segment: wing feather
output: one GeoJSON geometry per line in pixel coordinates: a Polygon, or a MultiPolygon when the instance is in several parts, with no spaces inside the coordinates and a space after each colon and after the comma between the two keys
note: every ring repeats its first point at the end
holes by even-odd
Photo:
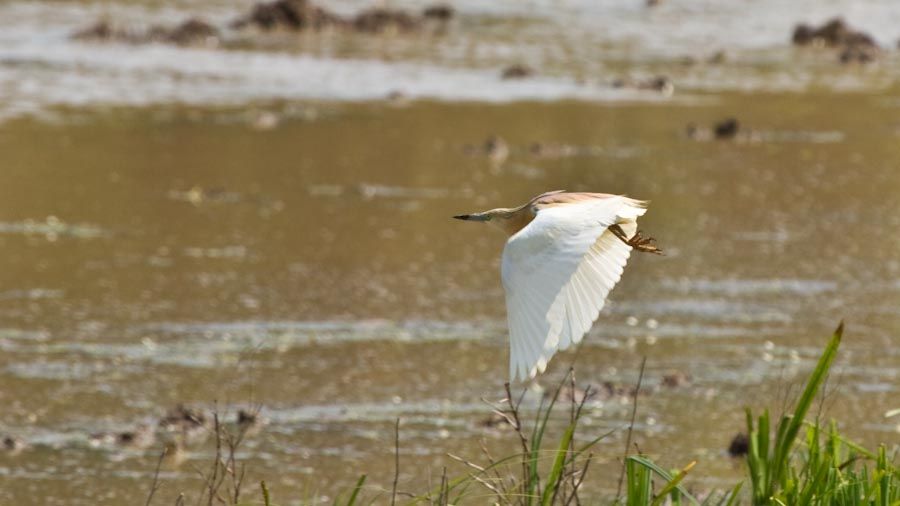
{"type": "Polygon", "coordinates": [[[501,271],[506,297],[510,335],[510,379],[532,377],[544,371],[549,360],[557,352],[579,342],[599,315],[609,293],[619,280],[632,249],[606,229],[617,223],[629,237],[636,232],[636,219],[645,213],[644,203],[623,197],[610,197],[541,208],[532,222],[510,238],[504,250],[501,271]]]}
{"type": "MultiPolygon", "coordinates": [[[[580,264],[573,278],[583,285],[587,284],[593,288],[587,295],[571,291],[567,292],[565,300],[556,302],[580,307],[582,312],[586,312],[588,316],[583,325],[575,330],[572,336],[564,342],[578,343],[584,334],[589,331],[592,324],[597,318],[604,305],[609,292],[620,279],[625,264],[630,254],[631,248],[616,237],[610,232],[604,231],[580,264]]],[[[567,349],[561,341],[560,350],[567,349]]]]}

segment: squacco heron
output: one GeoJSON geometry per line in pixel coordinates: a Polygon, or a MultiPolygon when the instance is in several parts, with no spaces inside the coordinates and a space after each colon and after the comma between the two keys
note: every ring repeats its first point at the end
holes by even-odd
{"type": "Polygon", "coordinates": [[[462,220],[486,222],[499,228],[509,235],[501,258],[501,277],[505,292],[510,339],[510,381],[526,380],[544,372],[550,359],[555,353],[581,341],[599,315],[611,290],[620,279],[632,249],[644,252],[661,253],[651,238],[643,238],[637,228],[637,218],[646,213],[646,202],[611,194],[553,191],[536,196],[524,205],[513,208],[499,208],[477,213],[453,216],[462,220]]]}

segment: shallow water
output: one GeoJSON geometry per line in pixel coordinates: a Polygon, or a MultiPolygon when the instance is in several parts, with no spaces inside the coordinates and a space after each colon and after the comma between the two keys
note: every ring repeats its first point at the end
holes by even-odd
{"type": "MultiPolygon", "coordinates": [[[[463,3],[461,26],[435,47],[388,63],[362,50],[342,58],[252,50],[191,50],[162,47],[85,47],[56,37],[107,9],[125,18],[137,8],[174,20],[190,9],[159,10],[150,2],[135,5],[12,3],[2,7],[50,33],[3,49],[0,70],[11,83],[33,75],[37,87],[26,93],[1,86],[6,111],[32,104],[0,123],[0,382],[6,409],[0,411],[0,429],[31,444],[18,454],[0,454],[0,502],[109,505],[144,501],[162,441],[138,450],[91,444],[89,434],[151,425],[177,402],[219,410],[230,421],[238,408],[259,404],[269,422],[242,447],[251,490],[264,477],[278,502],[336,495],[366,472],[373,490],[390,489],[394,420],[401,417],[401,489],[422,493],[447,465],[451,474],[465,472],[444,453],[479,459],[481,438],[496,456],[517,451],[515,437],[479,425],[491,411],[480,399],[501,399],[506,367],[505,315],[497,265],[504,238],[491,229],[449,219],[454,214],[520,202],[541,191],[566,188],[628,194],[653,201],[641,227],[659,239],[668,256],[636,255],[576,359],[578,382],[632,384],[646,355],[646,396],[641,396],[636,438],[640,448],[671,468],[696,459],[694,488],[730,487],[741,467],[723,454],[731,437],[743,427],[743,406],[781,408],[841,317],[849,326],[825,408],[852,437],[868,444],[900,441],[896,419],[882,414],[900,405],[900,260],[898,252],[900,129],[892,57],[869,69],[841,68],[823,55],[797,54],[774,36],[741,39],[725,68],[673,74],[677,92],[669,99],[647,92],[619,95],[600,84],[576,84],[582,58],[533,83],[499,83],[493,57],[458,61],[449,56],[471,28],[489,33],[480,47],[497,49],[515,33],[503,20],[497,34],[475,21],[509,15],[507,3],[488,13],[463,3]],[[115,53],[158,57],[172,69],[207,59],[242,80],[230,58],[261,58],[264,69],[283,61],[363,70],[344,95],[323,83],[321,96],[294,79],[297,69],[267,71],[237,86],[213,70],[209,82],[190,77],[154,96],[158,78],[119,63],[103,60],[115,53]],[[732,141],[693,142],[684,133],[688,122],[705,126],[732,115],[755,134],[732,141]],[[469,152],[494,133],[511,145],[509,159],[500,165],[469,152]],[[575,146],[558,157],[534,157],[528,148],[535,142],[575,146]],[[660,388],[662,377],[674,370],[691,375],[689,387],[660,388]],[[442,100],[373,101],[399,86],[410,96],[442,100]],[[397,80],[367,88],[367,67],[397,80]],[[104,87],[121,78],[134,93],[121,95],[104,87]],[[447,94],[422,92],[450,75],[447,94]],[[83,84],[69,90],[57,77],[74,75],[83,84]],[[90,61],[115,69],[105,75],[90,61]]],[[[653,38],[620,48],[602,67],[637,75],[681,67],[672,60],[698,43],[686,41],[658,51],[653,38]]],[[[189,447],[184,463],[164,465],[160,504],[199,489],[195,468],[208,465],[210,442],[189,447]]],[[[624,435],[620,430],[599,445],[589,487],[600,492],[613,489],[624,435]]],[[[585,438],[624,426],[631,404],[616,397],[590,404],[585,438]]],[[[565,11],[529,21],[523,37],[560,29],[565,11]]],[[[555,358],[542,385],[557,382],[576,355],[570,351],[555,358]]],[[[232,10],[209,1],[209,18],[226,22],[232,10]]],[[[385,41],[389,52],[416,45],[402,38],[385,41]]],[[[653,17],[686,9],[673,0],[653,17]]],[[[635,11],[631,23],[660,23],[635,11]]],[[[863,25],[889,43],[889,31],[863,25]]],[[[887,7],[870,1],[871,13],[887,7]]]]}
{"type": "MultiPolygon", "coordinates": [[[[795,22],[819,23],[842,14],[852,26],[864,29],[886,48],[895,47],[900,11],[890,0],[848,1],[749,2],[669,2],[650,10],[639,1],[568,2],[534,1],[454,2],[459,14],[448,26],[406,36],[373,37],[364,35],[267,33],[228,29],[230,22],[250,10],[253,1],[187,0],[166,3],[145,0],[134,2],[98,1],[15,1],[0,3],[0,119],[30,115],[48,115],[54,106],[142,106],[171,102],[209,105],[242,104],[259,99],[376,101],[397,93],[409,98],[498,102],[570,99],[611,102],[663,100],[659,93],[614,87],[616,80],[645,80],[661,74],[671,77],[682,92],[667,100],[697,101],[696,91],[803,91],[813,89],[866,90],[891,88],[899,77],[896,53],[887,50],[883,64],[850,71],[834,64],[836,54],[792,50],[788,43],[795,22]],[[204,18],[222,31],[218,47],[180,47],[158,44],[109,44],[72,41],[70,35],[102,19],[135,33],[154,25],[173,26],[191,17],[204,18]],[[539,70],[533,79],[507,81],[497,80],[502,68],[520,62],[539,70]],[[726,57],[719,64],[709,61],[718,52],[726,57]]],[[[370,5],[363,1],[336,1],[322,4],[347,16],[370,5]]],[[[395,1],[390,5],[418,10],[428,3],[395,1]]]]}

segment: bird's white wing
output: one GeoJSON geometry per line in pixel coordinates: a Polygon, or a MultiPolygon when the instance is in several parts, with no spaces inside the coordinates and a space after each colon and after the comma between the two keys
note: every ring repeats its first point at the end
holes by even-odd
{"type": "Polygon", "coordinates": [[[506,297],[510,338],[510,376],[513,381],[518,377],[526,379],[544,371],[549,360],[556,352],[579,342],[598,316],[609,292],[620,278],[632,248],[606,229],[617,223],[630,238],[636,231],[636,218],[645,212],[642,202],[622,197],[612,197],[549,207],[540,210],[533,221],[509,239],[503,253],[501,271],[506,297]]]}

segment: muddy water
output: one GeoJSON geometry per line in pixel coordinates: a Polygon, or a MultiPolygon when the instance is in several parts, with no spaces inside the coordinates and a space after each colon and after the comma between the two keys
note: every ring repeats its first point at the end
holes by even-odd
{"type": "MultiPolygon", "coordinates": [[[[402,417],[401,488],[420,492],[445,466],[462,473],[444,452],[477,458],[481,438],[498,454],[515,452],[516,439],[478,424],[490,413],[479,399],[500,399],[506,368],[504,310],[497,265],[504,238],[486,227],[450,220],[452,214],[518,202],[548,188],[624,193],[653,201],[643,225],[668,251],[667,257],[635,256],[576,361],[579,382],[633,383],[641,357],[647,356],[647,396],[641,397],[636,442],[668,467],[698,459],[696,487],[726,486],[740,469],[723,451],[742,424],[744,405],[780,407],[838,321],[845,317],[849,328],[828,408],[850,435],[869,443],[898,441],[897,424],[881,416],[899,403],[900,261],[897,257],[900,202],[893,196],[900,184],[897,103],[882,95],[715,95],[703,105],[655,104],[518,103],[498,106],[422,103],[405,106],[304,104],[309,112],[263,132],[250,127],[245,109],[158,108],[61,111],[57,123],[25,118],[0,125],[0,246],[4,268],[0,274],[0,376],[3,404],[0,428],[31,445],[19,453],[0,456],[0,495],[5,503],[120,504],[144,500],[162,440],[142,449],[90,444],[89,433],[130,430],[155,421],[177,402],[221,410],[228,421],[239,407],[260,404],[269,423],[242,448],[250,483],[264,477],[280,500],[331,497],[366,472],[374,489],[389,487],[393,420],[402,417]],[[734,114],[762,141],[692,142],[682,132],[689,121],[703,125],[734,114]],[[502,133],[512,151],[500,166],[464,152],[493,133],[502,133]],[[527,149],[533,141],[579,146],[578,156],[534,157],[527,149]],[[689,386],[658,387],[671,370],[691,375],[689,386]]],[[[162,503],[199,488],[195,468],[209,463],[210,443],[189,447],[183,463],[163,465],[162,503]]],[[[609,398],[591,404],[585,438],[621,426],[628,417],[628,404],[609,398]]],[[[619,431],[599,446],[591,488],[611,489],[623,436],[619,431]]],[[[556,357],[542,385],[553,384],[576,356],[570,352],[556,357]]],[[[280,112],[285,104],[267,103],[257,107],[280,112]]]]}
{"type": "MultiPolygon", "coordinates": [[[[751,12],[741,4],[667,2],[653,11],[627,0],[559,6],[554,2],[458,2],[459,16],[443,33],[397,37],[234,33],[223,27],[251,5],[214,1],[148,2],[10,2],[0,5],[0,415],[0,435],[22,440],[23,450],[0,452],[0,504],[142,504],[166,438],[159,430],[147,445],[112,443],[118,433],[156,426],[166,411],[182,402],[233,423],[238,410],[260,405],[267,424],[246,438],[239,456],[247,464],[247,488],[265,478],[277,503],[332,498],[367,472],[370,496],[391,487],[394,420],[401,418],[401,490],[424,492],[446,465],[453,476],[466,471],[444,454],[479,460],[481,439],[495,456],[518,451],[514,436],[482,425],[491,412],[480,399],[499,400],[507,369],[506,321],[497,265],[504,238],[492,229],[450,219],[453,214],[517,204],[542,191],[561,189],[623,193],[653,202],[641,226],[666,248],[667,257],[635,256],[581,350],[558,355],[540,385],[557,383],[574,359],[579,383],[625,387],[636,382],[641,357],[648,358],[635,435],[638,446],[668,468],[698,460],[691,482],[696,490],[732,486],[741,469],[723,451],[744,422],[744,406],[782,408],[817,357],[824,340],[843,317],[849,328],[823,410],[863,444],[900,442],[899,422],[882,414],[900,406],[900,238],[900,136],[897,52],[886,49],[879,63],[863,67],[837,65],[835,53],[791,50],[786,43],[794,21],[820,22],[840,12],[889,49],[900,12],[889,2],[764,2],[751,12]],[[67,35],[103,16],[127,27],[174,23],[199,14],[224,30],[217,48],[76,43],[67,35]],[[684,133],[689,122],[704,128],[731,115],[741,120],[738,139],[696,142],[684,133]],[[660,74],[673,78],[675,95],[613,86],[616,79],[639,81],[660,74]],[[509,158],[499,164],[476,152],[492,133],[509,143],[509,158]],[[539,69],[533,80],[500,81],[500,68],[518,61],[539,69]],[[660,386],[672,374],[691,378],[677,387],[660,386]],[[724,62],[708,60],[724,48],[724,62]]],[[[209,439],[162,463],[158,504],[171,504],[182,490],[193,501],[214,449],[209,439]]],[[[620,429],[599,444],[587,487],[600,495],[614,489],[624,434],[620,429]]],[[[631,413],[628,398],[602,397],[589,403],[583,439],[621,428],[631,413]]],[[[327,3],[345,16],[366,6],[359,1],[327,3]]],[[[524,402],[532,408],[542,393],[534,386],[524,402]]]]}

